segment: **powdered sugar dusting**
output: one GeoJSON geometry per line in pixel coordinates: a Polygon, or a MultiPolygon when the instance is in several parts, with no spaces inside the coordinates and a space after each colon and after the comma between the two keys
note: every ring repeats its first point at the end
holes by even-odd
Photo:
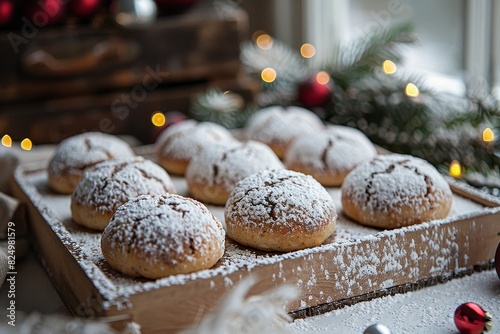
{"type": "Polygon", "coordinates": [[[182,160],[189,160],[200,152],[205,147],[218,142],[225,142],[235,140],[231,133],[225,128],[217,124],[209,122],[203,122],[199,123],[194,120],[187,120],[180,123],[172,125],[163,132],[159,137],[156,143],[156,151],[159,156],[182,160]]]}
{"type": "Polygon", "coordinates": [[[319,172],[331,170],[341,172],[346,172],[351,170],[362,162],[369,161],[377,155],[376,149],[366,136],[358,130],[342,126],[330,126],[324,131],[299,136],[289,148],[285,155],[284,161],[287,166],[293,163],[298,163],[308,168],[319,172]]]}
{"type": "Polygon", "coordinates": [[[181,262],[194,262],[194,256],[206,257],[208,251],[213,247],[209,246],[214,238],[222,250],[224,245],[225,234],[220,223],[204,205],[191,199],[172,194],[156,195],[143,195],[129,201],[118,208],[103,233],[102,238],[110,241],[111,247],[126,256],[132,250],[143,261],[150,266],[157,264],[162,265],[176,266],[181,262]]]}
{"type": "MultiPolygon", "coordinates": [[[[100,249],[101,234],[76,225],[71,219],[70,196],[52,193],[48,187],[46,174],[43,168],[28,167],[16,170],[16,180],[58,237],[81,266],[106,301],[105,306],[126,307],[128,296],[153,290],[182,285],[194,280],[207,280],[207,284],[219,276],[229,277],[234,285],[238,276],[231,274],[239,272],[244,274],[261,266],[273,266],[276,270],[269,278],[277,284],[287,283],[298,284],[299,278],[304,296],[297,306],[307,307],[316,303],[325,303],[363,293],[380,289],[376,279],[385,269],[389,270],[395,285],[411,276],[415,279],[425,274],[429,264],[434,274],[457,270],[457,260],[467,257],[467,246],[457,243],[456,237],[461,234],[450,224],[459,219],[471,218],[487,214],[500,214],[500,208],[486,209],[482,206],[459,196],[455,196],[452,211],[447,219],[389,231],[383,231],[358,225],[351,221],[342,213],[340,201],[341,193],[339,188],[329,188],[328,192],[340,212],[335,233],[322,246],[286,253],[261,252],[241,246],[226,238],[226,253],[215,267],[190,274],[175,275],[156,280],[145,280],[128,277],[113,270],[104,259],[100,249]],[[407,251],[403,252],[399,243],[408,233],[415,233],[413,240],[409,240],[407,251]],[[447,249],[435,249],[438,240],[446,240],[447,249]],[[291,260],[298,261],[293,273],[289,272],[291,260]],[[321,286],[321,294],[311,294],[315,286],[321,286]],[[312,263],[322,264],[312,273],[312,263]],[[383,250],[387,256],[375,256],[383,250]]],[[[184,178],[172,177],[176,187],[183,196],[186,187],[184,178]]],[[[215,216],[223,218],[223,207],[210,207],[215,216]]],[[[389,280],[382,284],[390,285],[389,280]]]]}
{"type": "Polygon", "coordinates": [[[302,134],[313,133],[323,130],[324,126],[320,118],[309,110],[295,106],[284,108],[280,106],[273,106],[262,109],[250,117],[245,127],[248,138],[266,143],[274,142],[287,144],[302,134]]]}
{"type": "Polygon", "coordinates": [[[368,162],[362,164],[349,173],[342,184],[342,192],[365,211],[386,213],[390,211],[400,212],[402,207],[414,209],[417,215],[433,206],[433,202],[443,203],[452,196],[450,188],[443,176],[431,165],[423,160],[412,156],[395,154],[381,155],[368,162]]]}
{"type": "Polygon", "coordinates": [[[193,158],[189,164],[186,173],[186,179],[191,183],[209,185],[219,185],[225,188],[229,192],[234,188],[237,183],[248,176],[262,170],[279,169],[284,167],[280,160],[272,150],[266,145],[259,142],[252,141],[248,141],[243,143],[237,142],[215,145],[203,149],[201,153],[193,158]]]}
{"type": "MultiPolygon", "coordinates": [[[[500,287],[495,271],[485,271],[458,280],[416,291],[384,297],[360,303],[324,314],[319,316],[296,320],[283,328],[285,332],[314,334],[321,333],[362,333],[369,326],[375,323],[384,323],[394,333],[417,333],[454,334],[458,333],[453,320],[454,311],[460,304],[469,301],[473,301],[489,312],[498,314],[498,297],[500,293],[500,287]]],[[[494,329],[499,327],[494,315],[494,329]]]]}
{"type": "Polygon", "coordinates": [[[114,212],[121,205],[130,199],[145,194],[152,194],[175,193],[175,187],[168,173],[162,168],[153,162],[140,157],[134,157],[132,158],[115,159],[100,163],[87,170],[72,195],[72,202],[82,205],[93,207],[96,211],[105,212],[114,212]]]}
{"type": "Polygon", "coordinates": [[[52,174],[57,175],[68,173],[81,174],[85,168],[92,166],[97,163],[110,159],[124,157],[131,157],[135,155],[132,149],[126,142],[115,136],[103,133],[95,132],[87,132],[66,139],[60,142],[53,157],[49,163],[48,171],[52,174]]]}
{"type": "Polygon", "coordinates": [[[305,231],[313,231],[318,226],[325,225],[325,217],[336,218],[336,210],[332,200],[325,188],[310,176],[300,173],[287,170],[273,170],[271,171],[262,171],[242,180],[231,193],[226,205],[225,218],[226,222],[230,221],[234,223],[256,228],[263,224],[272,224],[272,226],[285,226],[291,231],[296,231],[298,223],[305,231]]]}

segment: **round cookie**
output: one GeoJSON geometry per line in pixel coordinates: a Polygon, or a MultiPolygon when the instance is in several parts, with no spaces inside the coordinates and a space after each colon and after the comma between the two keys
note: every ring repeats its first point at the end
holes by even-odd
{"type": "Polygon", "coordinates": [[[102,253],[111,267],[124,274],[131,276],[142,276],[147,278],[154,279],[176,274],[185,274],[210,268],[223,256],[225,244],[225,234],[222,225],[204,205],[192,199],[173,194],[155,195],[144,195],[131,200],[118,208],[102,235],[101,242],[102,253]]]}
{"type": "Polygon", "coordinates": [[[201,153],[193,158],[188,166],[186,173],[186,177],[189,191],[192,197],[203,202],[218,205],[224,205],[230,193],[239,181],[261,170],[280,169],[284,168],[283,164],[272,150],[266,145],[262,143],[253,141],[235,142],[222,145],[215,145],[210,147],[206,147],[201,153]]]}
{"type": "Polygon", "coordinates": [[[156,154],[158,163],[170,173],[177,175],[184,175],[188,164],[192,157],[196,156],[204,147],[212,145],[216,143],[232,141],[235,140],[229,130],[217,124],[209,122],[203,122],[199,123],[194,120],[188,120],[168,127],[159,137],[155,146],[156,154]]]}
{"type": "Polygon", "coordinates": [[[388,155],[380,155],[369,162],[361,164],[348,174],[342,185],[341,192],[341,197],[344,213],[348,216],[362,224],[381,228],[392,229],[446,217],[451,208],[453,199],[452,193],[448,184],[444,178],[431,164],[419,158],[407,155],[392,154],[388,155]]]}
{"type": "Polygon", "coordinates": [[[132,157],[135,155],[131,147],[124,141],[115,136],[98,132],[88,132],[67,138],[59,143],[55,153],[51,159],[48,166],[48,184],[54,191],[64,194],[71,194],[80,180],[85,169],[105,160],[124,157],[132,157]]]}
{"type": "Polygon", "coordinates": [[[291,143],[298,137],[305,134],[315,133],[323,130],[324,126],[320,118],[315,114],[309,110],[295,106],[284,108],[280,106],[273,106],[262,109],[250,117],[245,127],[246,135],[248,139],[259,141],[264,143],[271,147],[278,157],[283,158],[286,151],[291,143]]]}
{"type": "Polygon", "coordinates": [[[288,170],[273,170],[271,171],[262,171],[252,175],[239,182],[232,192],[227,202],[224,213],[227,235],[241,244],[262,250],[286,252],[320,245],[334,232],[337,216],[333,200],[326,190],[312,177],[304,174],[288,170]]]}
{"type": "Polygon", "coordinates": [[[360,131],[353,128],[342,126],[329,126],[326,131],[309,134],[298,137],[291,145],[285,154],[284,160],[285,166],[289,169],[311,175],[323,185],[328,187],[341,185],[346,175],[353,169],[360,164],[374,158],[377,154],[375,147],[367,137],[360,131]]]}
{"type": "Polygon", "coordinates": [[[106,161],[98,164],[86,170],[82,179],[77,186],[71,197],[71,209],[73,220],[78,224],[93,229],[102,231],[106,226],[117,208],[132,198],[147,194],[156,195],[175,192],[174,184],[165,170],[158,165],[141,157],[133,157],[106,161]]]}

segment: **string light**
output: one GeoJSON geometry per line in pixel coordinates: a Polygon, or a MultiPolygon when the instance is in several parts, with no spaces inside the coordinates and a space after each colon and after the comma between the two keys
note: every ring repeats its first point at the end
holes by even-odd
{"type": "Polygon", "coordinates": [[[20,145],[23,150],[30,151],[32,148],[32,141],[28,138],[26,138],[21,141],[20,145]]]}
{"type": "Polygon", "coordinates": [[[271,36],[265,33],[260,35],[256,38],[256,43],[258,47],[264,50],[270,49],[273,45],[273,40],[271,36]]]}
{"type": "Polygon", "coordinates": [[[460,164],[457,160],[453,160],[450,165],[449,171],[450,175],[456,178],[460,177],[462,173],[462,168],[460,164]]]}
{"type": "Polygon", "coordinates": [[[165,115],[161,112],[157,112],[152,115],[151,120],[154,126],[160,127],[166,124],[166,119],[165,115]]]}
{"type": "Polygon", "coordinates": [[[266,32],[262,30],[259,30],[255,31],[252,35],[252,39],[255,43],[257,39],[260,35],[266,34],[266,32]]]}
{"type": "Polygon", "coordinates": [[[305,43],[301,46],[300,51],[302,57],[307,58],[311,58],[315,55],[316,51],[315,47],[311,44],[307,43],[305,43]]]}
{"type": "Polygon", "coordinates": [[[494,133],[490,128],[486,128],[483,132],[482,137],[483,135],[483,141],[488,142],[493,142],[495,137],[494,133]]]}
{"type": "Polygon", "coordinates": [[[316,80],[319,84],[326,85],[330,81],[330,77],[328,73],[324,71],[319,71],[316,76],[316,80]]]}
{"type": "Polygon", "coordinates": [[[269,67],[262,70],[261,75],[262,80],[265,82],[270,83],[276,80],[277,75],[276,71],[272,68],[269,67]]]}
{"type": "Polygon", "coordinates": [[[7,134],[3,136],[1,140],[2,145],[6,147],[11,147],[12,145],[12,138],[8,135],[7,134]]]}
{"type": "Polygon", "coordinates": [[[389,60],[385,60],[382,65],[382,67],[383,71],[387,74],[392,74],[396,72],[397,68],[396,64],[393,61],[389,60]]]}
{"type": "Polygon", "coordinates": [[[410,97],[418,97],[420,93],[418,88],[415,84],[411,83],[408,83],[405,88],[405,94],[410,97]]]}

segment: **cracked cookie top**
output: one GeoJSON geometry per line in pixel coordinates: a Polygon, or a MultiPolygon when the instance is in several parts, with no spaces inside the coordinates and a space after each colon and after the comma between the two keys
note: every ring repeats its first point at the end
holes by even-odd
{"type": "Polygon", "coordinates": [[[358,165],[375,157],[377,152],[374,146],[368,138],[360,131],[356,129],[343,126],[330,126],[324,131],[301,136],[294,141],[286,152],[284,160],[285,164],[288,168],[308,174],[316,178],[325,186],[335,186],[340,185],[346,174],[358,165]]]}
{"type": "Polygon", "coordinates": [[[116,158],[135,156],[134,152],[126,142],[115,136],[98,132],[87,132],[65,139],[58,145],[55,153],[49,163],[48,170],[49,176],[59,176],[64,177],[65,174],[82,174],[85,169],[103,161],[116,158]]]}
{"type": "Polygon", "coordinates": [[[244,226],[251,229],[255,229],[257,234],[259,230],[266,231],[273,230],[278,234],[282,233],[287,234],[301,232],[311,232],[322,226],[331,224],[337,217],[336,210],[332,199],[324,187],[319,184],[313,177],[301,173],[283,169],[281,170],[262,171],[240,181],[231,193],[225,208],[226,225],[230,223],[244,226]]]}
{"type": "MultiPolygon", "coordinates": [[[[126,255],[133,254],[141,261],[149,265],[178,266],[182,263],[196,261],[196,258],[205,258],[210,253],[224,249],[225,235],[222,225],[204,205],[197,201],[189,198],[173,194],[164,194],[162,195],[143,195],[129,201],[118,208],[103,233],[102,240],[106,242],[114,252],[126,255]]],[[[219,257],[223,255],[221,251],[219,257]]]]}
{"type": "Polygon", "coordinates": [[[320,118],[310,110],[295,106],[290,106],[286,108],[279,106],[271,106],[260,110],[251,117],[245,126],[245,130],[247,138],[265,143],[271,147],[279,157],[282,157],[287,148],[291,142],[301,135],[313,133],[324,130],[324,126],[320,118]]]}
{"type": "Polygon", "coordinates": [[[118,207],[132,198],[142,195],[149,194],[154,195],[175,192],[175,187],[170,177],[166,171],[158,165],[141,157],[116,159],[102,162],[87,170],[73,193],[71,198],[72,204],[79,204],[100,212],[114,212],[118,207]]]}
{"type": "Polygon", "coordinates": [[[198,122],[194,120],[187,120],[177,124],[173,125],[168,128],[161,134],[156,143],[156,151],[159,158],[179,160],[189,160],[203,149],[203,147],[219,142],[231,141],[235,140],[231,133],[225,128],[217,124],[209,122],[198,122]]]}
{"type": "Polygon", "coordinates": [[[216,185],[222,187],[229,193],[239,181],[261,170],[279,169],[285,167],[273,151],[266,145],[262,143],[254,141],[240,142],[236,142],[215,145],[205,148],[200,154],[193,158],[188,167],[186,173],[186,178],[189,185],[198,184],[206,186],[212,186],[216,185]]]}
{"type": "Polygon", "coordinates": [[[430,164],[426,161],[410,155],[391,154],[387,155],[381,155],[366,163],[360,165],[347,175],[342,186],[342,202],[345,210],[349,216],[360,216],[357,220],[362,219],[369,221],[377,213],[384,215],[388,225],[392,225],[391,220],[396,219],[394,225],[406,225],[428,219],[444,218],[451,208],[452,195],[449,185],[441,174],[430,164]],[[352,204],[356,209],[348,207],[352,204]]]}

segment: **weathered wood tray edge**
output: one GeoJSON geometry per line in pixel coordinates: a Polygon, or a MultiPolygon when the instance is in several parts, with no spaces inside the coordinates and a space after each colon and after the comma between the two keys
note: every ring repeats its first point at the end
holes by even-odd
{"type": "MultiPolygon", "coordinates": [[[[477,265],[490,263],[500,239],[500,215],[500,207],[488,208],[475,213],[391,231],[386,231],[344,243],[328,245],[284,255],[281,261],[244,267],[193,280],[188,279],[181,285],[167,286],[131,294],[117,300],[109,300],[107,292],[117,293],[101,272],[102,279],[97,279],[99,268],[85,259],[64,227],[48,223],[52,218],[49,209],[42,206],[39,198],[30,194],[30,184],[23,182],[23,175],[39,167],[32,164],[20,166],[15,172],[13,190],[15,195],[28,203],[31,227],[43,264],[65,303],[75,315],[94,316],[111,316],[122,315],[140,324],[145,333],[162,333],[175,332],[185,327],[214,307],[223,295],[235,284],[251,273],[262,279],[251,293],[258,293],[284,283],[297,285],[302,291],[301,298],[289,306],[289,311],[301,316],[320,312],[307,312],[311,308],[327,310],[329,305],[338,305],[341,300],[346,304],[362,296],[369,296],[376,292],[389,291],[396,287],[434,278],[469,272],[477,265]]],[[[492,201],[484,205],[495,206],[496,202],[492,201]]]]}

